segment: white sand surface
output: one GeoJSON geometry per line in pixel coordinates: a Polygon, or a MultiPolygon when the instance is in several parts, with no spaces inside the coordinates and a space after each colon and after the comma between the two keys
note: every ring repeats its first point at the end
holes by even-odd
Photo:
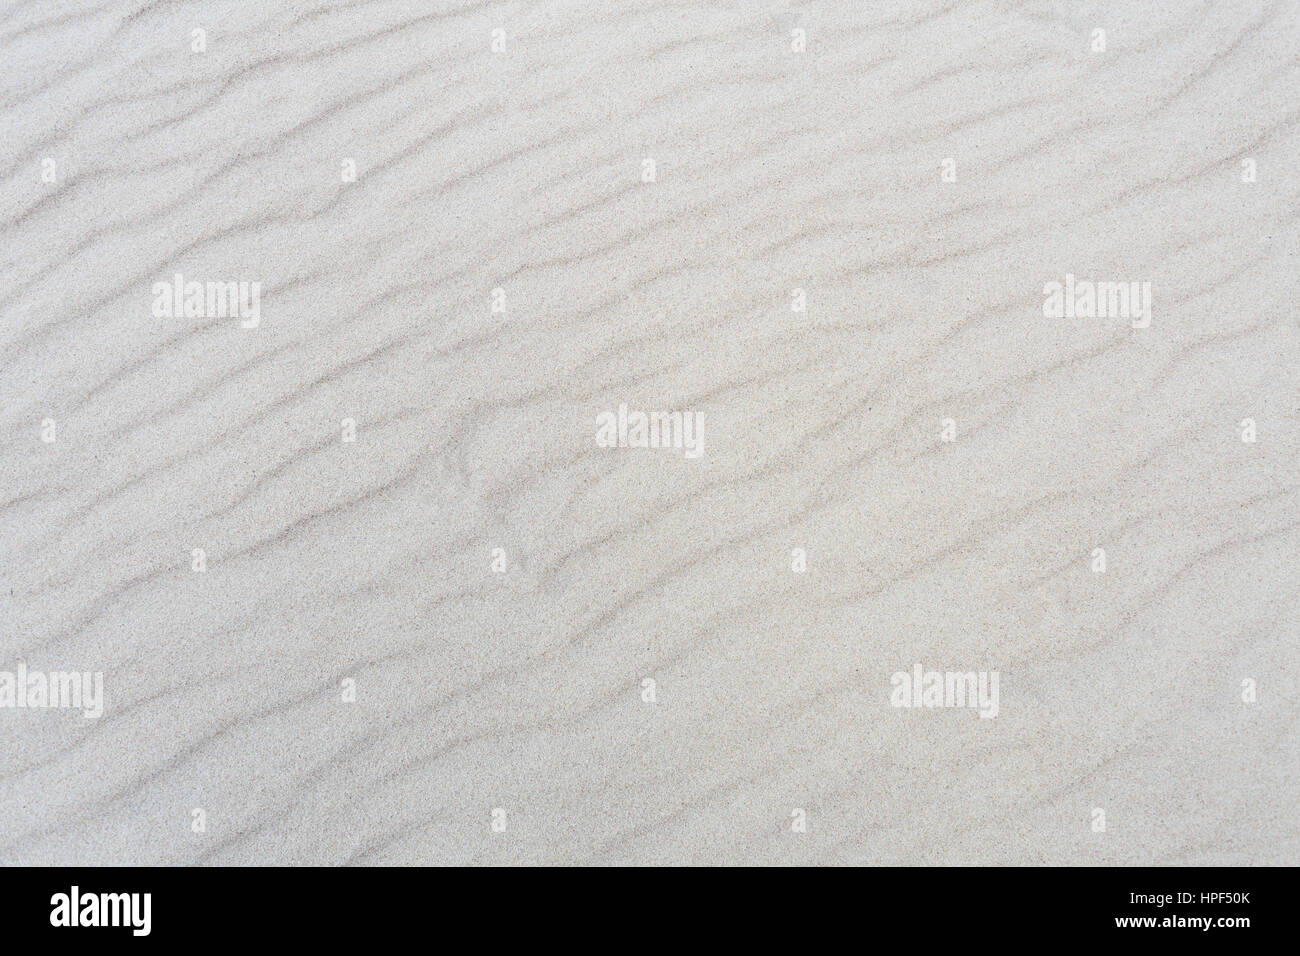
{"type": "Polygon", "coordinates": [[[555,2],[4,0],[0,24],[0,675],[103,674],[102,709],[0,705],[0,863],[187,864],[1293,864],[1300,861],[1300,321],[1300,4],[1279,2],[555,2]],[[922,670],[998,675],[997,709],[895,706],[893,675],[922,670]],[[620,408],[692,415],[699,451],[603,445],[596,419],[620,408]],[[1045,316],[1046,286],[1067,278],[1150,290],[1150,314],[1045,316]],[[224,314],[205,283],[243,282],[258,311],[224,314]],[[158,314],[176,274],[204,286],[190,313],[158,314]]]}

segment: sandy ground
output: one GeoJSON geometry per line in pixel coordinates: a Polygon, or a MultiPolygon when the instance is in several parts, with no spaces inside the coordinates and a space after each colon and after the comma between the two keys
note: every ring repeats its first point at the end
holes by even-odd
{"type": "Polygon", "coordinates": [[[0,863],[441,863],[1293,864],[1300,861],[1300,417],[1300,128],[1300,5],[1278,2],[513,3],[5,0],[0,28],[0,863]],[[900,677],[917,669],[998,677],[994,708],[900,705],[900,677]],[[638,413],[675,413],[695,446],[638,447],[638,413]],[[81,704],[47,686],[69,673],[85,676],[81,704]],[[1070,283],[1070,314],[1053,313],[1051,283],[1070,283]]]}

